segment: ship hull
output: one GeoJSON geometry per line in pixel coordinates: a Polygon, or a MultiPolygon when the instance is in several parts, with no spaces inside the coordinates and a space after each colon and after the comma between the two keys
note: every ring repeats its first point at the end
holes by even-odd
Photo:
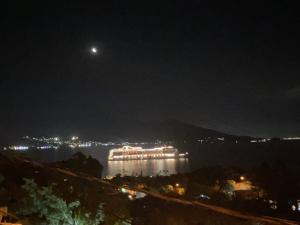
{"type": "Polygon", "coordinates": [[[158,147],[150,149],[144,149],[140,147],[136,147],[124,146],[124,147],[117,149],[111,149],[109,153],[108,160],[111,161],[121,161],[140,160],[144,160],[165,159],[174,159],[185,158],[188,156],[185,154],[179,154],[177,149],[171,146],[162,147],[158,147]]]}

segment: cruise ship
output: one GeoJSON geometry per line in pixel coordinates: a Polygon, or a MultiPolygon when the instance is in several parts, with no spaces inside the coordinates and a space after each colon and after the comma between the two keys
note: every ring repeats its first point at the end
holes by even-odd
{"type": "Polygon", "coordinates": [[[167,146],[151,148],[145,149],[141,147],[140,147],[123,146],[123,147],[115,149],[111,149],[109,152],[108,159],[110,161],[117,161],[134,160],[138,160],[159,159],[174,159],[183,158],[187,157],[188,153],[179,153],[177,149],[175,147],[171,146],[167,146]]]}

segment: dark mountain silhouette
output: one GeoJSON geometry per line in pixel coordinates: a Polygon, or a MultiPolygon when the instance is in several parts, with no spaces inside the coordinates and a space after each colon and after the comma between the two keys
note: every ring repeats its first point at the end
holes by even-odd
{"type": "Polygon", "coordinates": [[[103,137],[103,135],[108,138],[114,140],[119,138],[122,139],[126,139],[131,141],[152,140],[176,141],[177,140],[193,140],[204,139],[211,138],[209,139],[223,138],[226,140],[249,140],[251,137],[239,136],[231,135],[210,129],[200,127],[196,126],[176,120],[167,120],[160,122],[133,122],[131,121],[115,123],[114,127],[109,127],[105,128],[106,133],[105,131],[98,135],[103,137]]]}
{"type": "Polygon", "coordinates": [[[108,118],[94,123],[85,123],[79,121],[77,125],[71,125],[67,127],[62,126],[58,123],[52,124],[47,131],[41,130],[31,133],[24,132],[20,133],[16,133],[9,138],[5,138],[0,135],[0,144],[23,144],[19,142],[21,137],[26,135],[39,137],[44,136],[55,136],[68,137],[73,134],[75,134],[85,139],[92,140],[115,141],[121,140],[136,141],[153,141],[157,140],[170,141],[195,140],[211,138],[212,139],[221,138],[225,138],[225,141],[245,140],[249,141],[250,137],[232,135],[210,129],[200,127],[176,120],[156,121],[141,122],[134,120],[117,120],[108,118]]]}

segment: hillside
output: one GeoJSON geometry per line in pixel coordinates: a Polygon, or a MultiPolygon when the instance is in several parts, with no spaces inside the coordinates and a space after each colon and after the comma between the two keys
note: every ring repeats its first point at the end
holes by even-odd
{"type": "MultiPolygon", "coordinates": [[[[59,192],[59,196],[69,202],[75,199],[79,199],[85,210],[89,210],[93,213],[100,203],[105,203],[104,209],[106,216],[105,224],[113,224],[121,218],[131,218],[135,224],[144,225],[148,224],[163,225],[171,225],[175,224],[179,225],[198,224],[209,225],[213,224],[226,225],[243,225],[262,224],[267,225],[278,224],[296,224],[292,222],[278,221],[275,219],[251,216],[243,213],[209,205],[191,202],[165,196],[155,193],[144,191],[149,194],[146,198],[130,202],[126,196],[118,192],[116,187],[111,184],[100,179],[89,175],[54,167],[53,165],[36,162],[14,154],[1,153],[0,158],[0,171],[4,179],[1,184],[0,205],[8,206],[11,212],[17,211],[25,194],[21,187],[23,178],[30,178],[35,180],[38,185],[46,186],[52,183],[56,183],[55,187],[59,192]],[[141,215],[136,212],[142,211],[141,215]]],[[[21,218],[24,225],[33,223],[28,222],[29,218],[21,218]]]]}

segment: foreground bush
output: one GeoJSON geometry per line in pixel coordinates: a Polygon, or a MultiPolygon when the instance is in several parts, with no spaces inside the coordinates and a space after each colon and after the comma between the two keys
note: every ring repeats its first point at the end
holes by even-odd
{"type": "Polygon", "coordinates": [[[103,224],[105,216],[103,210],[103,204],[100,204],[96,214],[93,218],[90,213],[80,211],[80,202],[76,201],[68,203],[61,198],[56,196],[53,191],[53,185],[45,187],[40,187],[31,179],[25,179],[25,183],[22,187],[29,195],[24,199],[24,206],[20,209],[19,214],[26,216],[38,216],[42,223],[46,225],[98,225],[103,224]]]}

